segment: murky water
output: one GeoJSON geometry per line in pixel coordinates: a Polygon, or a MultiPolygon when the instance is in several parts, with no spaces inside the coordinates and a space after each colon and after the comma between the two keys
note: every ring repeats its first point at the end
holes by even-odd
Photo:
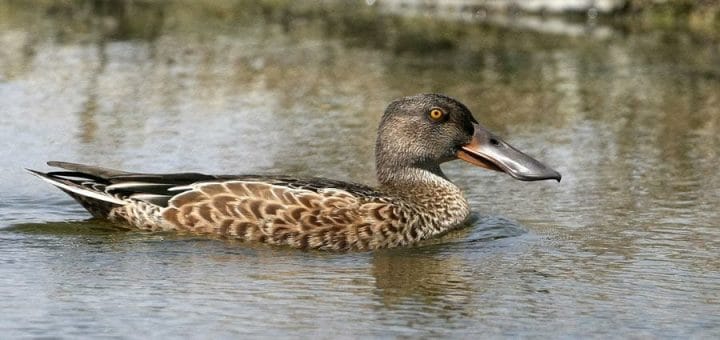
{"type": "Polygon", "coordinates": [[[720,70],[720,45],[677,33],[626,34],[611,30],[602,35],[548,35],[430,16],[398,17],[373,7],[339,11],[238,4],[139,3],[117,6],[79,2],[29,4],[13,1],[0,3],[0,308],[0,329],[4,336],[174,336],[217,337],[242,335],[445,336],[564,336],[720,337],[720,70]],[[120,231],[89,216],[64,194],[23,172],[25,167],[44,169],[45,160],[58,159],[152,172],[189,170],[213,173],[279,173],[320,176],[374,183],[373,148],[375,129],[384,106],[394,97],[428,91],[447,93],[464,101],[484,124],[564,174],[562,183],[526,183],[456,162],[445,165],[447,175],[465,189],[477,216],[472,226],[420,247],[351,254],[305,252],[199,237],[120,231]]]}

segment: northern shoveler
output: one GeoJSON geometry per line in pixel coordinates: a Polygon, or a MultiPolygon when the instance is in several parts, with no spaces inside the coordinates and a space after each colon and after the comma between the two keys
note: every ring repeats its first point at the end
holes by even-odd
{"type": "Polygon", "coordinates": [[[305,249],[315,249],[339,251],[364,250],[410,245],[443,233],[463,224],[469,218],[470,210],[461,190],[444,175],[439,164],[459,158],[477,166],[506,173],[517,179],[530,181],[562,178],[559,173],[511,146],[479,124],[467,107],[455,99],[440,94],[421,94],[397,99],[389,104],[381,120],[376,143],[377,188],[321,178],[297,178],[285,176],[243,175],[210,175],[194,173],[155,174],[126,172],[93,166],[53,161],[47,164],[65,170],[46,173],[30,170],[33,174],[63,190],[85,207],[94,216],[136,228],[153,231],[175,230],[185,232],[220,235],[226,237],[305,249]]]}

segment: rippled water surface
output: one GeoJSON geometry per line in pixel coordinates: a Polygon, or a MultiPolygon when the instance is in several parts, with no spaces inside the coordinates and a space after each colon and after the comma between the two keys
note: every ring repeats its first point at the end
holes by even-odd
{"type": "Polygon", "coordinates": [[[241,335],[446,336],[560,336],[719,337],[720,328],[720,45],[680,33],[664,32],[626,33],[605,27],[602,34],[548,35],[436,15],[400,16],[381,6],[342,9],[224,3],[203,5],[193,2],[135,2],[116,7],[104,2],[7,2],[0,2],[0,311],[0,330],[4,336],[166,336],[225,337],[241,335]],[[458,162],[445,164],[446,174],[465,190],[476,214],[471,226],[419,247],[352,254],[305,252],[202,237],[121,231],[94,219],[61,192],[25,173],[24,168],[46,169],[45,160],[59,159],[148,172],[271,173],[319,176],[374,183],[374,132],[385,105],[394,97],[428,91],[446,93],[465,101],[479,120],[517,146],[563,172],[563,182],[523,183],[458,162]]]}

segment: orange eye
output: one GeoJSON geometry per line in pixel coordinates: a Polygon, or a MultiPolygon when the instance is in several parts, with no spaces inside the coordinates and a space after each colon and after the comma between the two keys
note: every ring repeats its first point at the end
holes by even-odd
{"type": "Polygon", "coordinates": [[[445,112],[438,108],[433,108],[428,114],[429,117],[434,121],[441,121],[445,116],[445,112]]]}

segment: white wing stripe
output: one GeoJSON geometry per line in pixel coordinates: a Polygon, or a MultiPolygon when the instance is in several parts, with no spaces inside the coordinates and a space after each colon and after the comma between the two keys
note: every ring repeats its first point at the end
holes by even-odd
{"type": "Polygon", "coordinates": [[[34,175],[47,182],[62,189],[75,193],[79,195],[97,199],[103,201],[121,205],[129,203],[106,194],[86,189],[76,186],[71,186],[61,182],[33,173],[34,175]]]}
{"type": "Polygon", "coordinates": [[[123,182],[106,186],[106,190],[110,191],[120,189],[129,189],[147,187],[172,187],[172,184],[155,183],[143,182],[123,182]]]}

